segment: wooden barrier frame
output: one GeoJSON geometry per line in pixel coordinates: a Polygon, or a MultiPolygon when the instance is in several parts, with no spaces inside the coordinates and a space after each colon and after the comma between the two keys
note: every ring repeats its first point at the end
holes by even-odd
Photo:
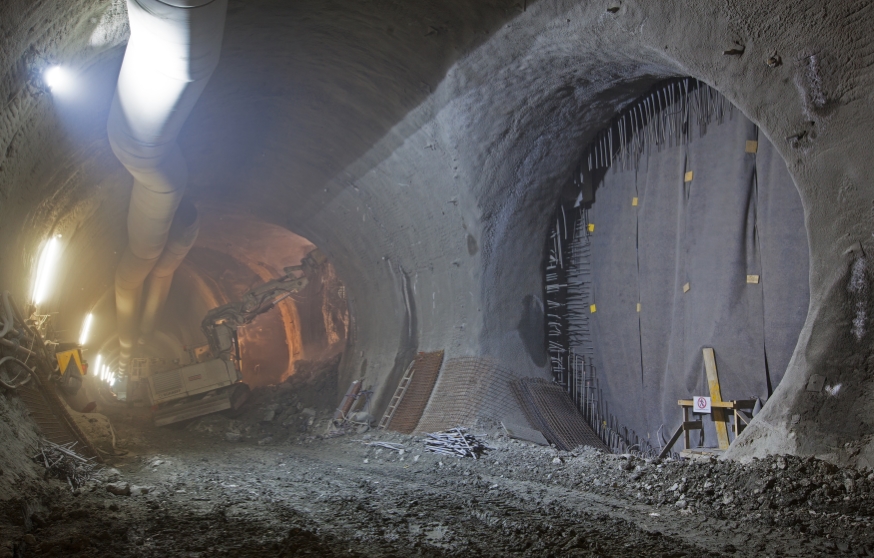
{"type": "MultiPolygon", "coordinates": [[[[726,411],[732,411],[734,416],[733,431],[735,438],[742,432],[752,419],[747,413],[754,408],[756,400],[744,400],[722,401],[721,392],[717,373],[714,350],[710,348],[703,348],[704,363],[711,395],[712,418],[715,423],[720,450],[728,449],[730,443],[727,426],[726,411]]],[[[690,449],[689,432],[693,430],[703,430],[703,421],[689,421],[689,411],[694,405],[693,399],[679,400],[678,404],[683,410],[683,421],[659,455],[660,459],[666,457],[681,435],[684,435],[684,449],[690,449]]]]}
{"type": "MultiPolygon", "coordinates": [[[[694,407],[694,400],[678,400],[678,404],[683,410],[683,421],[670,440],[662,450],[659,457],[663,458],[667,456],[673,446],[683,434],[684,437],[684,449],[690,449],[689,432],[693,430],[703,430],[703,422],[699,420],[689,420],[689,411],[694,407]]],[[[756,400],[734,400],[725,402],[711,402],[711,406],[724,412],[732,411],[734,418],[732,431],[736,438],[750,422],[751,417],[746,413],[754,408],[756,400]]]]}

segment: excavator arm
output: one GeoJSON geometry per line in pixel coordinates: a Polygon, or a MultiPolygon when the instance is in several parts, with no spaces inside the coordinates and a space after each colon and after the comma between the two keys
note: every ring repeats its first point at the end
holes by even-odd
{"type": "Polygon", "coordinates": [[[268,282],[247,292],[240,301],[229,303],[209,311],[202,322],[201,327],[209,343],[213,356],[220,357],[227,354],[233,347],[231,340],[237,329],[252,322],[256,317],[269,311],[281,301],[304,288],[308,284],[303,266],[294,266],[285,269],[286,274],[279,278],[268,282]]]}

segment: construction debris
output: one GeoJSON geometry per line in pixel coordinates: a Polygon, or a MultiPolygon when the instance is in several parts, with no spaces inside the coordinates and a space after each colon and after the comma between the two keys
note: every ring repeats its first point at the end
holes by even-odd
{"type": "Polygon", "coordinates": [[[466,433],[467,429],[461,427],[457,427],[446,431],[426,434],[425,445],[426,451],[448,455],[453,455],[459,457],[471,457],[476,459],[488,450],[495,449],[488,446],[474,436],[466,433]]]}
{"type": "Polygon", "coordinates": [[[333,418],[334,421],[342,421],[346,419],[358,397],[363,385],[361,380],[354,380],[351,384],[339,407],[337,409],[333,418]]]}
{"type": "Polygon", "coordinates": [[[365,444],[368,446],[381,447],[393,450],[402,452],[407,449],[404,445],[388,442],[375,441],[377,442],[372,442],[365,444]]]}
{"type": "Polygon", "coordinates": [[[116,483],[108,483],[105,487],[106,491],[114,495],[121,496],[131,496],[131,487],[129,483],[125,482],[118,482],[116,483]]]}
{"type": "Polygon", "coordinates": [[[531,442],[543,446],[547,446],[550,444],[540,431],[516,424],[511,424],[503,421],[501,424],[507,436],[511,438],[531,442]]]}
{"type": "Polygon", "coordinates": [[[35,461],[44,465],[48,474],[67,481],[70,486],[71,490],[76,490],[92,479],[100,469],[93,458],[87,459],[72,450],[77,442],[72,442],[62,445],[56,444],[44,439],[38,453],[32,457],[35,461]]]}

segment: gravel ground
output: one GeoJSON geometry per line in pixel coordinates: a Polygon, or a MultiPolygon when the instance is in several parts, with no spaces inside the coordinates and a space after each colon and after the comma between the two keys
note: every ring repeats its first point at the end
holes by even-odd
{"type": "Polygon", "coordinates": [[[874,477],[818,461],[776,457],[746,465],[711,461],[648,461],[629,456],[604,455],[587,448],[567,453],[506,439],[499,430],[482,426],[473,430],[494,448],[479,460],[443,457],[424,452],[421,437],[369,432],[322,439],[327,409],[312,412],[286,401],[290,413],[276,397],[262,395],[246,414],[238,418],[209,417],[181,427],[157,429],[147,425],[144,410],[128,409],[111,415],[126,455],[113,457],[101,481],[89,484],[77,495],[57,479],[27,484],[27,497],[5,501],[0,512],[0,556],[186,556],[190,557],[239,556],[812,556],[822,554],[873,555],[874,537],[871,527],[874,477]],[[274,416],[285,416],[284,437],[275,421],[253,421],[275,405],[274,416]],[[400,443],[405,452],[367,445],[376,441],[400,443]]]}

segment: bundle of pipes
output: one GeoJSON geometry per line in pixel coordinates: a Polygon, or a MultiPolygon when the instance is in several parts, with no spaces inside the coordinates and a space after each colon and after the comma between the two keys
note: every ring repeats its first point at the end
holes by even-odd
{"type": "Polygon", "coordinates": [[[457,427],[446,431],[426,434],[425,445],[425,450],[431,452],[459,457],[471,457],[476,459],[488,450],[495,449],[488,446],[474,436],[466,433],[466,429],[462,427],[457,427]]]}
{"type": "Polygon", "coordinates": [[[87,459],[74,451],[75,442],[63,445],[59,445],[48,441],[43,441],[38,454],[33,456],[33,460],[45,466],[48,473],[62,480],[66,480],[72,490],[79,488],[92,479],[102,469],[91,459],[87,459]]]}
{"type": "Polygon", "coordinates": [[[110,112],[107,128],[112,151],[134,178],[127,222],[128,244],[116,271],[116,307],[120,350],[119,370],[126,370],[131,358],[135,341],[145,342],[155,325],[155,320],[165,304],[174,273],[194,243],[199,227],[196,209],[183,198],[187,182],[187,167],[176,141],[176,137],[218,63],[223,34],[227,0],[127,0],[131,32],[110,112]]]}

